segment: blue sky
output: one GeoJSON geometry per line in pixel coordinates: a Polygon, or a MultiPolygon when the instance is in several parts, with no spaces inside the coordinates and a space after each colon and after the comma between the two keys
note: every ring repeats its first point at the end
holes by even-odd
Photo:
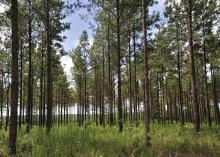
{"type": "MultiPolygon", "coordinates": [[[[63,44],[64,45],[64,49],[69,52],[70,51],[72,51],[78,44],[81,33],[85,30],[87,31],[89,35],[89,40],[91,44],[93,39],[92,36],[92,32],[90,28],[89,30],[89,24],[83,20],[82,21],[81,17],[78,15],[86,13],[85,10],[81,10],[77,11],[65,19],[64,21],[69,22],[71,23],[71,27],[70,30],[66,30],[65,32],[61,33],[67,37],[63,44]]],[[[61,61],[64,68],[64,70],[67,74],[70,80],[70,73],[72,65],[73,65],[72,62],[71,58],[69,56],[66,56],[62,57],[61,61]]],[[[163,14],[164,8],[164,0],[158,0],[159,3],[150,8],[150,12],[155,11],[160,11],[162,15],[163,14]]]]}
{"type": "MultiPolygon", "coordinates": [[[[83,30],[84,30],[88,31],[89,35],[90,42],[92,39],[92,32],[89,28],[89,24],[80,18],[79,14],[83,14],[86,13],[85,10],[80,10],[78,11],[77,11],[65,19],[64,21],[66,21],[71,23],[71,29],[69,30],[67,30],[63,33],[67,38],[63,44],[66,51],[69,51],[76,47],[78,43],[79,39],[80,36],[83,30]]],[[[151,8],[150,7],[150,12],[155,11],[153,10],[163,12],[164,10],[164,6],[163,4],[164,0],[158,0],[159,3],[151,8]]]]}

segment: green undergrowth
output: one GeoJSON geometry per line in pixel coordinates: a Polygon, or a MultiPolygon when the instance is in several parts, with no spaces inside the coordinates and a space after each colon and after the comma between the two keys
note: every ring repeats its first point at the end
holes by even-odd
{"type": "MultiPolygon", "coordinates": [[[[184,126],[181,126],[177,124],[164,125],[152,124],[151,129],[151,137],[152,147],[145,147],[144,142],[145,141],[144,134],[144,128],[142,124],[139,128],[126,125],[123,132],[119,134],[117,126],[113,127],[105,126],[105,128],[89,123],[83,127],[79,127],[75,125],[71,124],[64,126],[59,126],[61,127],[54,126],[49,134],[46,133],[45,129],[34,126],[30,133],[26,135],[24,126],[18,131],[17,148],[18,156],[22,156],[26,157],[30,156],[37,157],[220,157],[220,127],[214,126],[211,128],[202,125],[201,133],[196,137],[194,133],[194,129],[192,124],[188,124],[184,126]]],[[[0,133],[0,156],[7,156],[7,147],[8,133],[1,130],[0,133]]]]}

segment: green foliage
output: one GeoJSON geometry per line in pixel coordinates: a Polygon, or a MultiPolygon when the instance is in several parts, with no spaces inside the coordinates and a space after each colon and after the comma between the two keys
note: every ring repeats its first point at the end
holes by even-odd
{"type": "MultiPolygon", "coordinates": [[[[118,133],[117,127],[111,127],[107,126],[104,128],[100,126],[96,126],[92,123],[84,124],[84,127],[79,127],[72,124],[66,126],[54,127],[48,135],[43,128],[34,127],[29,135],[25,133],[25,127],[19,130],[17,146],[18,152],[18,156],[51,157],[72,156],[83,157],[87,156],[96,157],[108,157],[117,156],[121,157],[134,156],[147,156],[151,157],[164,156],[176,156],[181,157],[190,156],[197,156],[216,157],[220,155],[219,146],[220,148],[220,137],[219,126],[213,126],[211,129],[203,125],[201,134],[196,138],[192,123],[185,126],[179,126],[178,124],[164,125],[152,124],[151,128],[152,140],[153,145],[149,148],[144,147],[144,127],[142,124],[139,128],[130,126],[126,126],[123,133],[118,133]]],[[[3,157],[7,155],[7,132],[1,132],[0,137],[0,153],[3,157]]]]}

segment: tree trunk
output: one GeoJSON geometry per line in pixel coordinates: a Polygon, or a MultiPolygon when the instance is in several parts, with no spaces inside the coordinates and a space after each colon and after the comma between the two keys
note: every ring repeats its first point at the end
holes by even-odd
{"type": "Polygon", "coordinates": [[[42,119],[43,127],[45,126],[46,122],[46,78],[45,73],[44,71],[43,78],[43,115],[42,119]]]}
{"type": "Polygon", "coordinates": [[[112,81],[111,76],[112,78],[111,73],[111,55],[110,40],[110,28],[108,24],[107,36],[108,50],[108,88],[109,104],[109,123],[111,127],[113,124],[113,107],[112,92],[112,83],[111,83],[112,81]]]}
{"type": "Polygon", "coordinates": [[[136,123],[136,127],[138,125],[137,122],[138,124],[137,105],[137,98],[138,100],[137,96],[138,98],[137,93],[138,90],[137,85],[137,66],[136,68],[137,64],[137,60],[136,47],[136,30],[135,26],[136,27],[134,23],[133,30],[133,43],[134,59],[134,106],[133,104],[134,112],[133,116],[134,118],[136,123]]]}
{"type": "MultiPolygon", "coordinates": [[[[102,113],[102,96],[101,92],[102,94],[102,89],[100,85],[99,87],[98,99],[99,101],[99,121],[101,126],[103,124],[102,113]]],[[[98,79],[99,83],[100,84],[101,84],[101,78],[98,79]]]]}
{"type": "Polygon", "coordinates": [[[1,110],[0,113],[1,111],[1,116],[0,129],[2,128],[3,122],[3,109],[4,95],[4,73],[2,69],[2,77],[1,82],[2,80],[1,85],[1,99],[0,104],[1,102],[0,106],[1,104],[0,108],[1,106],[1,110]]]}
{"type": "Polygon", "coordinates": [[[46,24],[47,40],[47,116],[46,127],[47,132],[49,132],[52,126],[52,106],[53,108],[52,99],[52,83],[51,66],[51,44],[50,27],[50,7],[49,9],[50,0],[47,0],[46,3],[46,24]]]}
{"type": "Polygon", "coordinates": [[[160,83],[159,78],[159,72],[157,72],[157,82],[156,80],[157,86],[157,116],[158,124],[160,124],[160,93],[159,95],[160,90],[159,81],[160,83]]]}
{"type": "Polygon", "coordinates": [[[170,115],[170,106],[168,98],[168,80],[166,79],[165,83],[166,97],[166,118],[169,125],[170,115]]]}
{"type": "Polygon", "coordinates": [[[144,90],[145,92],[144,106],[145,122],[145,132],[146,130],[145,136],[146,140],[145,142],[146,146],[150,146],[151,145],[150,138],[150,112],[149,95],[149,75],[148,58],[147,41],[147,28],[146,23],[147,17],[147,13],[146,13],[148,9],[146,4],[145,1],[146,0],[142,0],[142,8],[143,24],[144,42],[144,61],[145,65],[144,72],[145,82],[144,80],[145,86],[144,90]]]}
{"type": "Polygon", "coordinates": [[[82,124],[82,113],[83,115],[82,110],[82,81],[81,83],[82,79],[81,81],[81,76],[79,76],[79,105],[78,103],[79,107],[79,111],[78,120],[78,125],[81,126],[82,124]]]}
{"type": "MultiPolygon", "coordinates": [[[[60,92],[57,92],[57,98],[58,104],[57,102],[58,113],[57,118],[58,116],[58,128],[60,124],[60,105],[61,103],[60,92]]],[[[78,114],[76,115],[78,116],[78,114]]],[[[76,118],[78,119],[78,117],[76,118]]],[[[59,89],[59,88],[58,87],[58,89],[59,89]]],[[[78,106],[78,105],[77,104],[77,106],[78,106]]],[[[78,111],[78,110],[77,109],[77,111],[78,111]]]]}
{"type": "Polygon", "coordinates": [[[21,40],[20,47],[20,106],[19,110],[20,108],[19,113],[19,128],[21,128],[22,120],[22,105],[23,101],[22,103],[23,95],[23,44],[21,40]]]}
{"type": "Polygon", "coordinates": [[[192,0],[188,0],[188,8],[189,10],[188,15],[189,31],[189,51],[190,57],[191,79],[192,95],[194,110],[194,117],[195,129],[197,133],[200,131],[200,124],[199,111],[199,107],[197,93],[197,85],[196,78],[194,58],[193,45],[193,39],[192,22],[192,0]]]}
{"type": "MultiPolygon", "coordinates": [[[[69,109],[67,105],[66,110],[66,124],[70,123],[69,122],[69,109]]],[[[67,100],[67,104],[68,106],[68,102],[67,100]]]]}
{"type": "Polygon", "coordinates": [[[63,106],[64,102],[63,91],[61,90],[63,92],[59,93],[61,94],[61,102],[60,115],[60,122],[62,126],[63,123],[63,106]]]}
{"type": "Polygon", "coordinates": [[[171,124],[173,124],[173,104],[171,94],[171,92],[169,92],[169,96],[170,106],[170,112],[171,124]]]}
{"type": "Polygon", "coordinates": [[[174,87],[174,93],[175,91],[174,96],[175,99],[174,100],[175,107],[174,105],[175,109],[175,120],[177,124],[178,122],[178,113],[177,102],[176,98],[177,99],[176,93],[176,89],[174,87]]]}
{"type": "Polygon", "coordinates": [[[118,94],[117,92],[118,96],[118,118],[119,128],[119,132],[122,132],[123,130],[123,123],[122,108],[121,91],[121,55],[120,38],[120,7],[119,0],[116,1],[117,9],[117,58],[118,56],[117,60],[118,74],[118,94]]]}
{"type": "Polygon", "coordinates": [[[84,121],[86,121],[87,116],[86,111],[87,113],[87,73],[86,75],[87,71],[86,66],[87,62],[86,64],[86,58],[84,58],[85,65],[84,74],[84,121]]]}
{"type": "Polygon", "coordinates": [[[98,125],[98,85],[97,70],[97,66],[95,65],[94,69],[95,67],[95,117],[96,125],[98,125]]]}
{"type": "Polygon", "coordinates": [[[104,87],[105,89],[104,83],[105,85],[105,69],[104,68],[105,60],[104,47],[102,51],[103,54],[102,55],[103,59],[102,57],[102,71],[103,69],[102,74],[102,115],[101,113],[102,117],[102,120],[103,124],[101,125],[105,126],[105,99],[104,101],[105,97],[105,91],[104,87]]]}
{"type": "Polygon", "coordinates": [[[39,114],[39,123],[40,127],[42,125],[42,121],[43,117],[42,118],[43,103],[43,84],[44,70],[44,60],[43,45],[43,39],[42,41],[41,56],[41,65],[40,80],[40,99],[39,114]]]}
{"type": "MultiPolygon", "coordinates": [[[[203,50],[204,56],[203,54],[204,64],[204,71],[205,87],[205,99],[207,110],[207,112],[208,124],[210,128],[212,124],[211,113],[210,108],[209,97],[208,88],[207,73],[206,59],[207,61],[206,53],[206,49],[205,40],[204,38],[203,44],[203,50]]],[[[202,36],[204,37],[204,35],[202,36]]]]}
{"type": "Polygon", "coordinates": [[[9,120],[9,96],[10,88],[9,75],[9,69],[8,71],[8,76],[7,80],[8,84],[7,90],[7,94],[6,107],[6,124],[5,129],[7,132],[9,120]]]}
{"type": "Polygon", "coordinates": [[[32,1],[28,0],[29,8],[28,26],[29,36],[29,48],[28,52],[29,56],[28,66],[29,64],[28,75],[28,98],[27,115],[27,126],[26,131],[28,134],[30,130],[31,120],[31,107],[33,104],[33,92],[32,75],[32,25],[31,27],[32,23],[32,15],[31,6],[31,2],[32,1]]]}
{"type": "Polygon", "coordinates": [[[180,52],[178,44],[179,44],[179,34],[178,29],[179,27],[177,21],[176,23],[176,36],[177,52],[177,61],[178,75],[178,79],[179,95],[179,100],[178,98],[180,107],[180,113],[181,125],[184,125],[184,116],[183,107],[183,103],[182,99],[183,101],[182,90],[182,83],[181,72],[180,57],[180,52]]]}
{"type": "Polygon", "coordinates": [[[12,0],[11,3],[11,11],[12,29],[12,56],[11,67],[12,71],[11,88],[11,116],[10,120],[9,139],[9,154],[12,155],[16,154],[16,146],[17,128],[17,115],[18,97],[18,52],[19,48],[18,29],[18,1],[16,0],[12,0]]]}
{"type": "Polygon", "coordinates": [[[129,55],[128,53],[129,57],[129,118],[131,125],[132,123],[132,118],[133,120],[132,113],[132,76],[131,72],[132,74],[131,65],[131,33],[129,29],[128,40],[128,51],[129,55]]]}
{"type": "MultiPolygon", "coordinates": [[[[25,97],[26,89],[24,85],[23,90],[23,94],[24,92],[22,99],[23,99],[22,112],[22,121],[23,125],[25,122],[25,97]]],[[[24,83],[25,85],[25,82],[24,83]]]]}
{"type": "Polygon", "coordinates": [[[63,100],[64,98],[63,109],[63,120],[65,126],[66,120],[66,97],[64,93],[64,97],[63,100]]]}

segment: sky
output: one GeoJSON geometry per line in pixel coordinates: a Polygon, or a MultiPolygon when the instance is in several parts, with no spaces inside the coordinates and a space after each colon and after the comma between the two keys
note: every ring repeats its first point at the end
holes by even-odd
{"type": "MultiPolygon", "coordinates": [[[[89,36],[89,41],[91,45],[93,40],[92,34],[92,30],[89,28],[89,24],[86,21],[82,20],[80,16],[78,15],[85,13],[85,10],[79,10],[68,17],[63,21],[68,22],[72,23],[71,24],[71,26],[70,30],[67,30],[61,34],[64,35],[68,38],[63,43],[64,48],[67,52],[71,52],[74,48],[76,48],[79,42],[79,38],[80,38],[82,32],[85,30],[87,31],[89,36]]],[[[63,56],[61,59],[61,63],[63,67],[65,72],[67,75],[69,80],[71,80],[71,68],[73,65],[71,58],[67,55],[68,56],[63,56]]],[[[158,0],[158,4],[150,8],[150,12],[155,11],[160,11],[161,13],[161,15],[164,11],[164,1],[166,0],[158,0]]]]}

